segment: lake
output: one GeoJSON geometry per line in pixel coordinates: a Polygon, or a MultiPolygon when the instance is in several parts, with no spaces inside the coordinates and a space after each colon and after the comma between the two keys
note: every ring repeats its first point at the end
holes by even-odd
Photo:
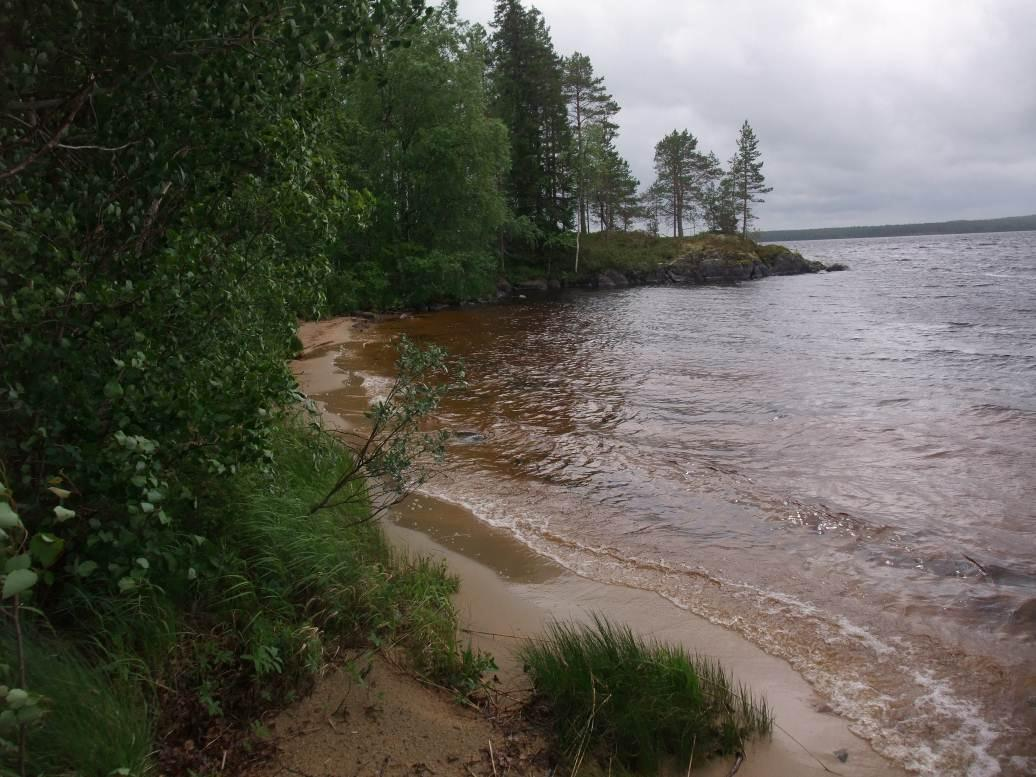
{"type": "Polygon", "coordinates": [[[481,520],[506,530],[538,552],[587,577],[656,591],[680,606],[735,630],[794,665],[880,753],[926,774],[1027,774],[1036,768],[1036,393],[1036,232],[823,241],[788,244],[810,259],[847,263],[849,272],[770,278],[734,286],[644,287],[604,292],[574,292],[517,303],[459,309],[378,324],[372,336],[386,348],[366,348],[361,366],[375,394],[391,377],[391,337],[401,334],[442,345],[466,361],[471,390],[446,402],[440,417],[447,428],[481,434],[481,441],[453,444],[446,470],[427,487],[432,494],[470,507],[481,520]]]}

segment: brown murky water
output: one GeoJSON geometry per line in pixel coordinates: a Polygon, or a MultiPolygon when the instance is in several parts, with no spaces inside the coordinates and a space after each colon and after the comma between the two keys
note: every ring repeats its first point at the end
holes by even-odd
{"type": "Polygon", "coordinates": [[[658,592],[679,606],[734,629],[793,666],[882,753],[925,774],[1028,774],[1036,770],[1036,507],[1036,234],[1016,235],[809,243],[808,255],[852,263],[852,273],[775,279],[726,288],[643,288],[444,312],[381,323],[340,354],[338,363],[365,376],[364,390],[376,393],[391,381],[394,337],[401,334],[443,345],[467,362],[471,390],[445,403],[440,422],[478,437],[451,445],[449,464],[429,492],[471,508],[480,519],[583,576],[658,592]]]}

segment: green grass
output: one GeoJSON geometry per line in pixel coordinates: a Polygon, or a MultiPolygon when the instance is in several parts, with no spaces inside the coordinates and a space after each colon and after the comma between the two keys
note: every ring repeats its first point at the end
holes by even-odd
{"type": "Polygon", "coordinates": [[[651,772],[669,758],[686,765],[693,750],[696,760],[743,750],[744,740],[771,734],[772,715],[765,702],[734,682],[715,660],[689,654],[681,647],[655,642],[648,643],[634,635],[630,629],[595,615],[592,625],[551,624],[543,640],[525,643],[521,654],[539,700],[547,705],[558,739],[574,773],[589,752],[616,758],[625,768],[651,772]]]}
{"type": "Polygon", "coordinates": [[[223,533],[220,562],[225,571],[217,587],[221,595],[212,605],[223,621],[237,624],[251,654],[268,642],[282,655],[303,655],[320,647],[315,641],[342,640],[351,644],[394,644],[405,651],[417,671],[445,681],[458,669],[460,659],[456,638],[456,613],[450,599],[458,584],[441,562],[406,557],[391,548],[377,523],[361,522],[368,508],[362,499],[342,508],[309,512],[347,465],[347,452],[326,433],[294,421],[282,427],[274,442],[273,477],[258,467],[234,481],[230,498],[236,516],[223,533]]]}
{"type": "MultiPolygon", "coordinates": [[[[29,652],[30,689],[47,697],[47,713],[30,745],[32,774],[77,774],[109,777],[113,769],[128,768],[134,776],[160,768],[177,773],[216,771],[225,747],[232,749],[227,768],[234,771],[250,764],[252,743],[238,734],[266,711],[288,704],[304,692],[328,663],[352,660],[361,671],[371,650],[383,650],[435,682],[466,692],[474,691],[492,659],[465,649],[458,640],[457,615],[451,599],[458,583],[442,562],[408,557],[392,548],[377,523],[362,520],[368,508],[359,485],[351,505],[309,513],[347,466],[349,453],[331,436],[300,414],[283,422],[274,436],[272,460],[243,469],[206,495],[204,512],[192,517],[191,528],[209,538],[199,546],[197,579],[187,584],[183,571],[121,596],[67,587],[51,615],[64,643],[33,642],[29,652]],[[226,738],[203,752],[211,735],[226,738]],[[198,747],[182,748],[190,738],[198,747]]],[[[0,664],[11,664],[11,638],[0,636],[0,664]]]]}
{"type": "MultiPolygon", "coordinates": [[[[153,731],[148,709],[139,686],[115,679],[109,667],[87,661],[72,645],[29,634],[24,641],[28,687],[43,696],[46,714],[40,723],[32,728],[27,747],[27,775],[77,775],[81,777],[109,777],[116,769],[128,769],[130,774],[141,775],[148,771],[153,747],[153,731]]],[[[15,642],[10,632],[0,637],[0,663],[8,666],[0,683],[17,686],[15,642]]],[[[3,765],[15,768],[15,754],[0,755],[0,773],[4,773],[3,765]]]]}

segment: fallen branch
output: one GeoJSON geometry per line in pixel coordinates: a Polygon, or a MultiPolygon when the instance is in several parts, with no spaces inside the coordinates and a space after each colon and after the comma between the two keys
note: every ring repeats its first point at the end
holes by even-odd
{"type": "Polygon", "coordinates": [[[965,559],[977,567],[984,576],[989,577],[989,573],[984,566],[971,557],[966,554],[961,554],[965,559]]]}

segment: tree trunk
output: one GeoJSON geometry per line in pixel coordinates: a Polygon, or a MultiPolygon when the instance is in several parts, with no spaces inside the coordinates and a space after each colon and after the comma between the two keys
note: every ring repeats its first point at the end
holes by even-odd
{"type": "Polygon", "coordinates": [[[580,241],[581,233],[577,229],[576,236],[576,247],[575,260],[574,273],[578,273],[579,269],[580,249],[580,241]]]}

